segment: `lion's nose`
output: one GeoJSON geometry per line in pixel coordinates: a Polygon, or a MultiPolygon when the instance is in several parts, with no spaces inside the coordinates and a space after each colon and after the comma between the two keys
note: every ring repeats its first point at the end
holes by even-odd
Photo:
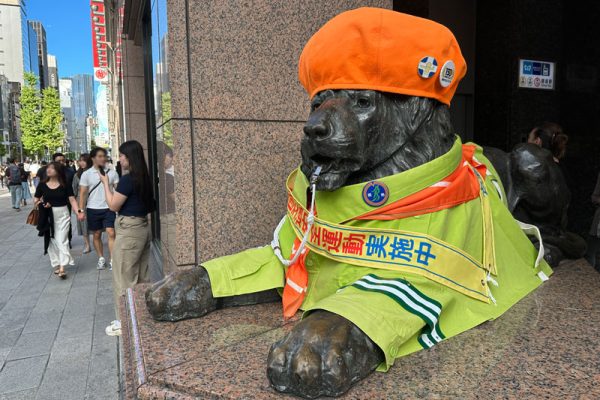
{"type": "Polygon", "coordinates": [[[328,134],[328,129],[325,125],[321,123],[316,123],[318,124],[309,124],[305,125],[304,130],[303,128],[305,134],[309,137],[313,139],[321,138],[327,136],[328,134]]]}

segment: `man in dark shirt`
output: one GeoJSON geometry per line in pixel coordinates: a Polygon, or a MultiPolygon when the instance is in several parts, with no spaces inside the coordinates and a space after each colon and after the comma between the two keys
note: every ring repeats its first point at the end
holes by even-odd
{"type": "MultiPolygon", "coordinates": [[[[68,168],[66,162],[66,156],[62,153],[54,153],[52,156],[52,162],[59,162],[64,168],[66,178],[67,182],[66,181],[67,185],[72,187],[73,178],[75,173],[72,168],[68,168]]],[[[46,168],[42,166],[38,171],[37,175],[41,182],[45,178],[46,168]]]]}
{"type": "Polygon", "coordinates": [[[8,180],[8,184],[11,195],[12,208],[20,212],[21,203],[22,199],[22,186],[21,182],[22,170],[18,165],[18,161],[15,159],[9,159],[9,165],[5,172],[8,180]]]}

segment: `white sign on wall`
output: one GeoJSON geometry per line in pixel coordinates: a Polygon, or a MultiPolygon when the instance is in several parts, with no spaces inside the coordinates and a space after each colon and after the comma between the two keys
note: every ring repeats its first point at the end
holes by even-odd
{"type": "Polygon", "coordinates": [[[519,70],[518,87],[527,88],[549,90],[553,90],[555,87],[555,63],[551,62],[531,60],[519,59],[519,70]]]}

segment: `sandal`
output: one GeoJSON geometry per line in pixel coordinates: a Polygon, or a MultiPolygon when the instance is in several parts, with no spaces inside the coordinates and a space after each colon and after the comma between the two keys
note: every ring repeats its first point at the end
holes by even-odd
{"type": "Polygon", "coordinates": [[[67,275],[65,271],[63,270],[64,271],[59,271],[57,275],[59,278],[63,279],[63,280],[67,278],[67,275]]]}
{"type": "Polygon", "coordinates": [[[56,276],[57,275],[59,274],[59,270],[61,269],[57,268],[56,269],[55,268],[53,272],[56,276]]]}

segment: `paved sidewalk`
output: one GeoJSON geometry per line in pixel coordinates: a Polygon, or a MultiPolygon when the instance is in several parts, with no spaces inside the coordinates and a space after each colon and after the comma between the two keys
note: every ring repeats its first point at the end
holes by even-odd
{"type": "Polygon", "coordinates": [[[43,243],[34,227],[25,225],[25,219],[32,206],[26,206],[22,212],[16,212],[11,208],[10,197],[6,191],[0,188],[0,400],[17,399],[119,399],[118,364],[118,339],[104,335],[104,329],[114,318],[110,270],[96,271],[95,264],[97,259],[94,252],[81,257],[83,242],[80,236],[74,236],[72,252],[78,265],[67,268],[68,280],[61,280],[53,275],[47,256],[43,256],[43,243]]]}

